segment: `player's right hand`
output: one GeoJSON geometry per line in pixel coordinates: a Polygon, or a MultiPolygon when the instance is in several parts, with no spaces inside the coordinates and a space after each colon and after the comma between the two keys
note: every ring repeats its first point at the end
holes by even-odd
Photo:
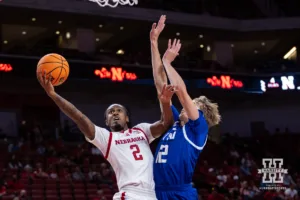
{"type": "Polygon", "coordinates": [[[153,42],[157,42],[158,38],[160,34],[163,30],[165,26],[166,16],[167,15],[163,15],[159,18],[161,19],[157,22],[159,23],[153,23],[152,28],[150,34],[150,40],[153,42]]]}
{"type": "Polygon", "coordinates": [[[37,77],[39,82],[49,96],[55,94],[54,86],[52,85],[51,80],[51,76],[52,78],[51,74],[47,76],[46,73],[46,71],[38,71],[37,73],[37,77]]]}

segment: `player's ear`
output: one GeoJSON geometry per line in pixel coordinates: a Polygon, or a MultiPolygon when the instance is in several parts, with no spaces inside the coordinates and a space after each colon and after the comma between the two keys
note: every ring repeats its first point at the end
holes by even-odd
{"type": "Polygon", "coordinates": [[[106,126],[108,126],[108,122],[106,118],[105,122],[106,126]]]}
{"type": "Polygon", "coordinates": [[[129,120],[129,117],[127,115],[126,117],[126,121],[128,124],[129,120]]]}

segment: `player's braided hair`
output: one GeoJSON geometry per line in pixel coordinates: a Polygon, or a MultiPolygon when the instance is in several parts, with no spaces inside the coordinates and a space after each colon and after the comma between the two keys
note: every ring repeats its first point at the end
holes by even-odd
{"type": "Polygon", "coordinates": [[[208,98],[204,96],[200,96],[200,97],[193,99],[193,101],[200,110],[202,111],[209,126],[210,127],[214,126],[220,123],[221,119],[221,116],[218,109],[218,104],[216,103],[211,102],[208,98]]]}

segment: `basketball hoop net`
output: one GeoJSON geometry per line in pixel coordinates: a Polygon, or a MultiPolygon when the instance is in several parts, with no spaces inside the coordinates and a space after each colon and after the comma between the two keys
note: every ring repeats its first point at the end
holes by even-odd
{"type": "Polygon", "coordinates": [[[96,3],[101,7],[105,7],[107,6],[113,8],[117,7],[119,4],[122,5],[126,5],[133,6],[138,4],[138,0],[88,0],[95,3],[96,3]]]}

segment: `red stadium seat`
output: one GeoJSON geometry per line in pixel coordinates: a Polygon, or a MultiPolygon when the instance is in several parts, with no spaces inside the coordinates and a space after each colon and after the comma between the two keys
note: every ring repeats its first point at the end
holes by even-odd
{"type": "Polygon", "coordinates": [[[61,199],[64,200],[73,200],[73,197],[70,195],[61,195],[61,199]]]}
{"type": "Polygon", "coordinates": [[[101,189],[108,188],[109,188],[111,187],[107,184],[101,184],[99,185],[101,189]]]}
{"type": "Polygon", "coordinates": [[[21,183],[26,185],[27,184],[29,183],[29,179],[27,178],[21,178],[20,181],[21,183]]]}
{"type": "Polygon", "coordinates": [[[87,189],[93,189],[97,190],[97,185],[93,184],[87,184],[87,189]]]}
{"type": "Polygon", "coordinates": [[[35,179],[33,180],[34,184],[44,185],[45,181],[44,179],[35,179]]]}
{"type": "Polygon", "coordinates": [[[56,184],[57,182],[57,180],[53,179],[47,179],[46,182],[46,184],[56,184]]]}
{"type": "Polygon", "coordinates": [[[32,186],[32,190],[39,189],[44,189],[44,185],[42,184],[33,184],[32,186]]]}
{"type": "Polygon", "coordinates": [[[70,180],[64,179],[60,179],[59,182],[61,184],[70,184],[70,180]]]}
{"type": "Polygon", "coordinates": [[[59,200],[59,197],[56,195],[47,195],[46,198],[48,200],[59,200]]]}
{"type": "Polygon", "coordinates": [[[75,183],[74,182],[73,187],[75,190],[78,189],[84,189],[85,188],[83,183],[75,183]]]}
{"type": "Polygon", "coordinates": [[[102,191],[103,189],[103,194],[107,195],[111,195],[112,194],[112,190],[107,188],[103,188],[102,191]]]}
{"type": "Polygon", "coordinates": [[[82,194],[85,194],[86,193],[85,189],[74,189],[74,194],[80,194],[78,195],[82,194]]]}
{"type": "Polygon", "coordinates": [[[99,198],[99,196],[97,195],[88,195],[88,199],[91,200],[96,199],[94,198],[99,198]]]}
{"type": "Polygon", "coordinates": [[[97,189],[87,189],[87,193],[93,195],[93,194],[97,194],[97,189]]]}
{"type": "Polygon", "coordinates": [[[2,200],[11,200],[12,198],[12,197],[8,195],[9,196],[4,196],[3,195],[2,200]]]}
{"type": "Polygon", "coordinates": [[[32,200],[44,200],[44,197],[41,195],[34,195],[33,197],[32,195],[32,200]]]}
{"type": "Polygon", "coordinates": [[[71,189],[60,189],[60,194],[63,195],[63,194],[67,195],[71,195],[72,193],[71,189]]]}
{"type": "Polygon", "coordinates": [[[86,197],[76,197],[73,199],[78,200],[86,200],[86,197]]]}
{"type": "Polygon", "coordinates": [[[70,189],[71,187],[71,185],[69,184],[60,184],[59,187],[61,189],[70,189]]]}
{"type": "Polygon", "coordinates": [[[43,196],[44,192],[44,190],[37,190],[33,189],[32,191],[32,195],[35,196],[43,196]]]}
{"type": "Polygon", "coordinates": [[[113,195],[103,195],[107,198],[105,199],[113,199],[113,195]]]}
{"type": "Polygon", "coordinates": [[[59,192],[55,189],[56,190],[46,190],[46,195],[57,195],[58,193],[59,192]]]}
{"type": "Polygon", "coordinates": [[[85,199],[86,198],[84,194],[76,194],[74,195],[75,199],[85,199]]]}
{"type": "Polygon", "coordinates": [[[51,190],[56,190],[57,186],[56,184],[46,184],[45,186],[48,191],[48,189],[51,190]]]}
{"type": "Polygon", "coordinates": [[[56,184],[54,183],[55,184],[49,183],[48,183],[45,185],[46,189],[54,189],[52,188],[56,189],[56,184]]]}

